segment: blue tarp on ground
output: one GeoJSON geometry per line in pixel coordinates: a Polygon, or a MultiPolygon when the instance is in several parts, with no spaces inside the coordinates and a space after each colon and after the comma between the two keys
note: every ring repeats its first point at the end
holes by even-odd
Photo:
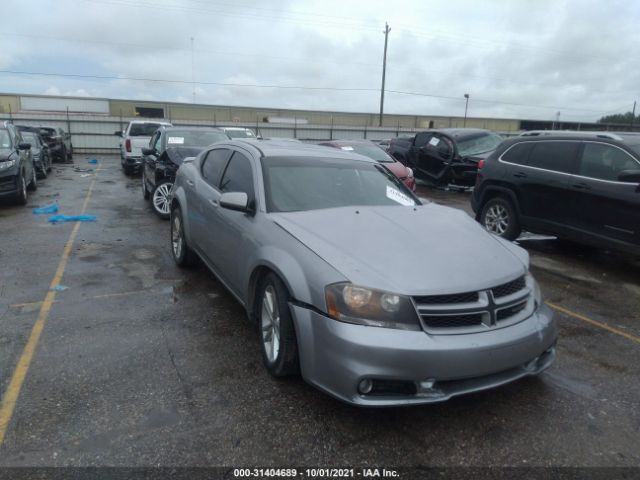
{"type": "Polygon", "coordinates": [[[73,221],[87,222],[96,221],[97,217],[94,215],[65,215],[59,214],[61,215],[56,215],[49,217],[48,221],[51,223],[66,222],[75,222],[73,221]]]}
{"type": "Polygon", "coordinates": [[[42,207],[32,209],[32,213],[35,214],[46,214],[57,213],[58,211],[58,205],[55,203],[42,207]]]}
{"type": "Polygon", "coordinates": [[[90,159],[89,158],[88,163],[92,164],[96,164],[98,163],[97,159],[90,159]]]}

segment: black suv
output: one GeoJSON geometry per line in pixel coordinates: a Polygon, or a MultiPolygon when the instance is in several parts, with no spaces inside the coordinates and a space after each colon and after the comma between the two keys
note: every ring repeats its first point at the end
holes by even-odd
{"type": "Polygon", "coordinates": [[[489,231],[510,240],[517,238],[522,230],[552,234],[562,238],[596,246],[640,254],[640,134],[596,134],[590,135],[566,133],[562,135],[518,137],[504,141],[485,161],[480,162],[476,185],[471,201],[476,217],[489,231]]]}
{"type": "Polygon", "coordinates": [[[31,145],[23,141],[20,133],[12,123],[5,121],[0,123],[0,198],[12,198],[18,203],[23,205],[27,203],[27,190],[37,190],[36,169],[33,162],[31,154],[31,145]]]}

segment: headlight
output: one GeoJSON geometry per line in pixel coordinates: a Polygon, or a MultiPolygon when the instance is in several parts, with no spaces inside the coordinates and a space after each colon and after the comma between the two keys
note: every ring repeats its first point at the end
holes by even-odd
{"type": "Polygon", "coordinates": [[[536,310],[541,304],[542,306],[542,295],[541,290],[537,281],[530,275],[529,276],[529,277],[533,287],[533,292],[535,304],[535,305],[536,310]]]}
{"type": "Polygon", "coordinates": [[[415,309],[409,297],[388,292],[380,291],[358,286],[348,283],[340,283],[327,286],[325,290],[328,315],[336,320],[355,324],[417,331],[421,330],[415,309]]]}
{"type": "Polygon", "coordinates": [[[411,168],[407,167],[407,173],[408,171],[407,176],[409,178],[413,178],[414,174],[413,170],[411,168]]]}
{"type": "Polygon", "coordinates": [[[2,170],[7,169],[12,167],[16,164],[16,160],[15,159],[13,160],[4,161],[0,162],[0,170],[2,170]]]}

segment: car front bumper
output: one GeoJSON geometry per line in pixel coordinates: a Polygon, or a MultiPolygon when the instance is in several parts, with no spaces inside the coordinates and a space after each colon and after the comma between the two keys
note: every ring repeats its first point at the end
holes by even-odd
{"type": "Polygon", "coordinates": [[[0,171],[0,197],[9,196],[15,195],[19,190],[18,182],[19,176],[15,170],[15,167],[4,171],[0,171]]]}
{"type": "Polygon", "coordinates": [[[515,325],[480,333],[455,335],[430,335],[421,331],[407,331],[349,324],[333,320],[315,311],[291,304],[298,340],[302,376],[309,383],[339,399],[352,404],[364,406],[392,406],[441,402],[455,396],[496,387],[526,376],[539,374],[554,362],[557,330],[552,311],[546,306],[539,307],[529,318],[515,325]],[[415,386],[415,393],[359,394],[358,383],[365,379],[383,382],[399,382],[415,386]]]}

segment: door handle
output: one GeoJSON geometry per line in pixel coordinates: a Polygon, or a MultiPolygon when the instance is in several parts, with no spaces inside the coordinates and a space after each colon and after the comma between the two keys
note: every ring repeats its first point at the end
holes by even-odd
{"type": "Polygon", "coordinates": [[[219,201],[214,199],[209,199],[209,203],[213,206],[217,208],[218,206],[219,208],[219,201]]]}
{"type": "Polygon", "coordinates": [[[588,184],[584,183],[579,183],[575,184],[572,184],[572,187],[579,190],[590,190],[591,188],[588,184]]]}
{"type": "Polygon", "coordinates": [[[194,182],[190,180],[186,180],[187,184],[190,186],[194,186],[195,184],[194,182]]]}
{"type": "Polygon", "coordinates": [[[523,172],[518,172],[513,174],[513,176],[517,178],[527,178],[527,174],[523,172]]]}

